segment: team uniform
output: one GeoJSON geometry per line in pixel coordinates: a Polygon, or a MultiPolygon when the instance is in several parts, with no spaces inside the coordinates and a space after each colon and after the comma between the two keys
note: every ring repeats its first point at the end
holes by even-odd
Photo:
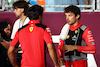
{"type": "Polygon", "coordinates": [[[46,43],[46,44],[53,43],[52,41],[50,28],[44,25],[40,24],[40,22],[36,20],[31,20],[28,24],[19,29],[10,45],[11,46],[17,48],[20,42],[22,50],[23,51],[21,63],[21,67],[26,67],[24,66],[31,67],[45,67],[45,41],[46,43]]]}
{"type": "Polygon", "coordinates": [[[76,26],[69,26],[69,30],[67,35],[66,38],[67,39],[61,40],[60,41],[58,48],[57,53],[59,57],[63,57],[64,54],[64,58],[65,62],[64,64],[66,65],[66,67],[70,66],[77,67],[81,66],[79,67],[87,67],[87,55],[88,53],[93,54],[94,54],[96,50],[95,41],[94,39],[91,31],[90,28],[88,28],[80,23],[76,26]],[[78,52],[77,50],[66,52],[68,53],[64,53],[64,51],[62,51],[62,46],[65,45],[78,45],[79,47],[78,52]]]}

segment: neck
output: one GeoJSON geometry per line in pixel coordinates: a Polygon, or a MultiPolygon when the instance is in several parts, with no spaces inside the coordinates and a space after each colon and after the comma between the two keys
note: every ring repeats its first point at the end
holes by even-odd
{"type": "Polygon", "coordinates": [[[28,16],[22,16],[21,18],[20,16],[21,22],[21,23],[25,23],[24,22],[27,17],[28,16]]]}

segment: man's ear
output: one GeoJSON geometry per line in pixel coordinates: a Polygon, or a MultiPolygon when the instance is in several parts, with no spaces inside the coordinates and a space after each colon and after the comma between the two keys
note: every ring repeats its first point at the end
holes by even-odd
{"type": "Polygon", "coordinates": [[[76,17],[76,19],[79,19],[80,17],[79,13],[76,17]]]}
{"type": "Polygon", "coordinates": [[[21,11],[24,12],[24,8],[22,8],[21,11]]]}

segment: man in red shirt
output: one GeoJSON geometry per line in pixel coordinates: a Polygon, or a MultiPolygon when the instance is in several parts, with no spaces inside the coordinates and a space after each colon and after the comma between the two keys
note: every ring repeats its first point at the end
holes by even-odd
{"type": "Polygon", "coordinates": [[[63,56],[64,58],[64,62],[65,60],[64,65],[67,67],[87,67],[87,55],[88,53],[93,54],[96,52],[95,40],[94,39],[91,31],[89,27],[88,29],[84,24],[83,26],[80,22],[79,24],[80,14],[80,10],[77,6],[71,5],[67,7],[64,9],[64,10],[66,17],[67,23],[69,24],[65,24],[65,25],[62,30],[60,36],[60,41],[57,52],[59,59],[61,63],[62,67],[64,67],[62,63],[63,61],[63,56]]]}
{"type": "Polygon", "coordinates": [[[18,67],[18,65],[15,60],[14,53],[14,51],[18,46],[20,42],[22,50],[23,51],[21,63],[21,67],[45,67],[45,46],[47,46],[50,56],[54,63],[55,67],[58,67],[57,55],[56,54],[55,48],[52,41],[50,28],[49,27],[42,24],[41,23],[42,19],[43,9],[42,7],[38,5],[33,5],[35,6],[30,7],[28,11],[28,16],[30,20],[30,22],[18,30],[13,40],[10,45],[9,49],[8,50],[8,55],[11,62],[14,67],[18,67]],[[46,43],[48,45],[45,45],[45,41],[46,43]]]}

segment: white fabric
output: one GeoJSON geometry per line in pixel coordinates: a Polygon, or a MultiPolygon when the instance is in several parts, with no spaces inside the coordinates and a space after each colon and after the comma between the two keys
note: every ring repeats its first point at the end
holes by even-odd
{"type": "Polygon", "coordinates": [[[20,27],[21,29],[22,25],[26,25],[29,21],[30,21],[28,17],[27,17],[24,22],[23,24],[19,21],[21,20],[19,17],[19,19],[15,21],[12,32],[11,37],[11,39],[13,39],[15,35],[15,34],[20,27]]]}
{"type": "Polygon", "coordinates": [[[69,27],[68,23],[64,25],[61,31],[59,38],[61,40],[65,40],[67,36],[69,31],[69,27]]]}
{"type": "Polygon", "coordinates": [[[66,67],[64,64],[63,66],[59,66],[62,67],[66,67]]]}

